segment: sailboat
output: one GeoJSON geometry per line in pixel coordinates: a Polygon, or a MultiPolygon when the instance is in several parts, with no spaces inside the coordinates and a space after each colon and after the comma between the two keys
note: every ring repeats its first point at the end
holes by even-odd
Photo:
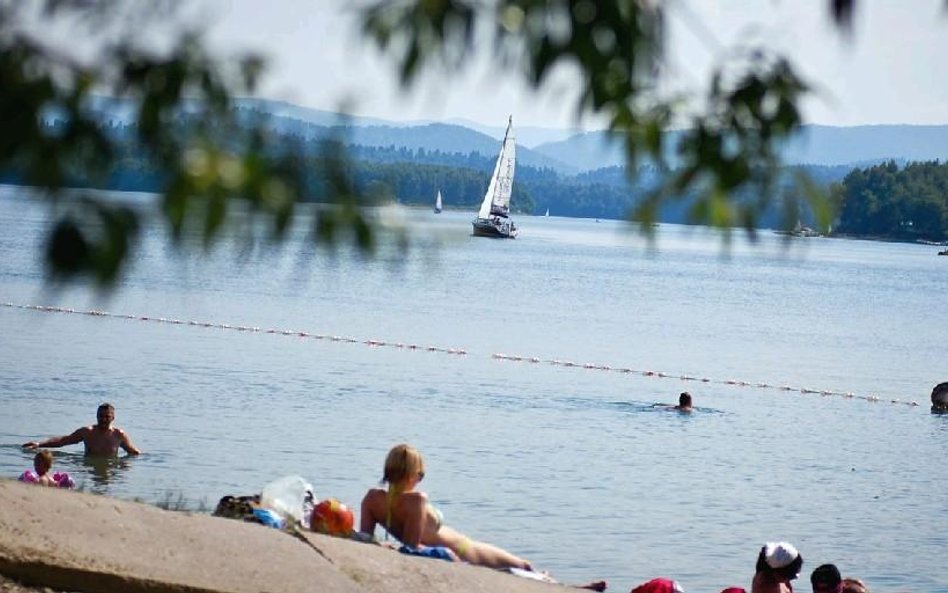
{"type": "Polygon", "coordinates": [[[809,227],[803,226],[802,222],[798,219],[794,229],[790,230],[778,230],[773,232],[776,234],[797,237],[822,237],[821,233],[809,227]]]}
{"type": "Polygon", "coordinates": [[[442,213],[442,193],[438,190],[435,203],[434,209],[434,213],[442,213]]]}
{"type": "Polygon", "coordinates": [[[547,217],[549,217],[550,213],[549,212],[549,208],[547,208],[544,216],[547,217]]]}
{"type": "Polygon", "coordinates": [[[497,238],[515,238],[518,232],[516,225],[509,218],[509,209],[515,166],[515,140],[512,130],[512,116],[510,116],[503,141],[488,188],[473,224],[473,235],[497,238]]]}

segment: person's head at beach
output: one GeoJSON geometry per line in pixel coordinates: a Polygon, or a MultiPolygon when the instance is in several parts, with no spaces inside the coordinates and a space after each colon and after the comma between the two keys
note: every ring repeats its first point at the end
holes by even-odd
{"type": "Polygon", "coordinates": [[[399,444],[391,449],[386,458],[382,482],[388,484],[390,488],[404,490],[412,488],[424,478],[425,470],[423,458],[418,450],[407,444],[399,444]]]}
{"type": "Polygon", "coordinates": [[[817,567],[811,574],[810,579],[813,593],[840,593],[842,582],[842,578],[840,572],[836,566],[832,564],[824,564],[817,567]]]}
{"type": "Polygon", "coordinates": [[[678,405],[676,409],[684,411],[690,411],[692,408],[692,395],[688,392],[682,392],[679,397],[679,401],[678,405]]]}
{"type": "Polygon", "coordinates": [[[102,428],[109,428],[115,417],[115,410],[111,403],[103,403],[98,406],[96,415],[98,426],[102,428]]]}
{"type": "Polygon", "coordinates": [[[841,593],[870,593],[868,588],[863,581],[857,578],[853,578],[847,577],[842,580],[840,589],[841,593]]]}
{"type": "Polygon", "coordinates": [[[678,582],[667,578],[661,577],[652,579],[633,588],[629,593],[682,593],[683,589],[678,582]]]}
{"type": "Polygon", "coordinates": [[[783,583],[787,584],[798,577],[803,565],[802,556],[791,543],[783,542],[768,542],[761,548],[756,565],[755,583],[759,580],[771,584],[778,584],[783,583]]]}
{"type": "Polygon", "coordinates": [[[47,450],[40,450],[34,457],[34,469],[36,474],[41,477],[45,475],[52,467],[53,463],[53,457],[51,452],[47,450]]]}

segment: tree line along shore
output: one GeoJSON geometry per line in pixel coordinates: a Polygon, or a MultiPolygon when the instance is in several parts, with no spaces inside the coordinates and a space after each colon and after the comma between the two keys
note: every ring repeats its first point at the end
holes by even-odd
{"type": "MultiPolygon", "coordinates": [[[[792,175],[804,172],[828,197],[837,215],[829,229],[818,229],[825,234],[843,237],[939,243],[948,242],[948,163],[937,161],[899,163],[894,160],[865,167],[803,165],[784,167],[782,177],[787,179],[786,190],[791,191],[789,180],[792,175]]],[[[320,178],[318,162],[331,150],[341,150],[347,159],[347,171],[354,187],[371,204],[395,202],[411,206],[430,206],[439,190],[448,209],[475,210],[482,199],[495,157],[473,152],[467,154],[378,146],[344,145],[286,134],[286,141],[299,148],[313,166],[302,168],[305,172],[306,201],[319,202],[328,201],[326,183],[320,178]]],[[[547,210],[555,216],[586,218],[624,219],[661,183],[662,173],[655,167],[642,165],[631,179],[623,167],[612,166],[569,176],[550,168],[519,164],[510,208],[516,213],[541,214],[547,210]]],[[[110,123],[101,125],[120,149],[107,170],[93,176],[76,165],[69,172],[65,183],[68,187],[135,192],[161,192],[167,181],[159,166],[137,142],[134,124],[110,123]]],[[[792,229],[795,224],[814,225],[812,213],[805,207],[790,214],[780,198],[759,214],[758,228],[792,229]]],[[[689,224],[695,196],[684,195],[661,205],[657,222],[689,224]]],[[[16,166],[0,171],[0,184],[21,185],[27,177],[16,166]]],[[[56,120],[44,123],[50,135],[60,134],[66,123],[56,120]]],[[[734,197],[739,202],[755,199],[748,191],[734,197]]]]}

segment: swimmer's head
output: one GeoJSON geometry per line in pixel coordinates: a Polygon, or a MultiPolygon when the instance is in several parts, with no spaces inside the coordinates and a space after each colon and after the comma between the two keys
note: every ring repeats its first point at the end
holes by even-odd
{"type": "Polygon", "coordinates": [[[686,392],[682,392],[679,397],[679,407],[686,408],[692,408],[692,397],[690,393],[686,392]]]}
{"type": "Polygon", "coordinates": [[[932,391],[931,395],[932,411],[944,412],[948,410],[948,382],[944,382],[935,386],[932,391]]]}

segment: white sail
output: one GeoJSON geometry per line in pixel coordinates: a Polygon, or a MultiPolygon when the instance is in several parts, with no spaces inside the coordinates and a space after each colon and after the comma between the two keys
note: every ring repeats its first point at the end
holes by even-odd
{"type": "Polygon", "coordinates": [[[442,195],[440,191],[441,190],[438,190],[436,198],[436,202],[434,211],[439,214],[442,210],[442,195]]]}
{"type": "Polygon", "coordinates": [[[512,185],[515,168],[515,138],[512,132],[512,115],[509,120],[505,135],[490,183],[478,213],[478,218],[485,219],[492,215],[507,217],[509,213],[509,206],[512,190],[512,185]]]}

